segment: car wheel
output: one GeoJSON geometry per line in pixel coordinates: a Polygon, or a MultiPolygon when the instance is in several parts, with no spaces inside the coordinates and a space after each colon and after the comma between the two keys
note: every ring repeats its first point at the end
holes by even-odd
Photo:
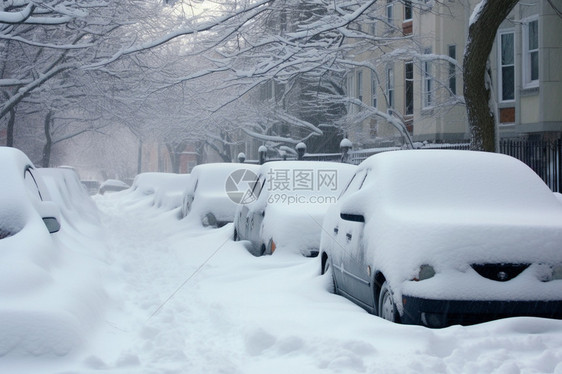
{"type": "Polygon", "coordinates": [[[392,322],[399,322],[399,317],[394,301],[392,292],[387,282],[385,281],[382,286],[379,294],[378,311],[378,316],[384,319],[388,320],[392,322]]]}
{"type": "Polygon", "coordinates": [[[260,248],[259,255],[259,256],[263,256],[265,253],[266,252],[266,248],[265,244],[262,244],[260,248]]]}
{"type": "Polygon", "coordinates": [[[322,275],[327,275],[330,279],[327,290],[331,293],[336,293],[336,286],[335,281],[331,267],[328,259],[327,256],[322,260],[322,267],[321,272],[322,270],[322,275]]]}
{"type": "Polygon", "coordinates": [[[327,255],[324,254],[322,257],[321,266],[321,275],[323,275],[327,273],[329,271],[330,267],[330,266],[327,255]]]}
{"type": "Polygon", "coordinates": [[[182,207],[182,217],[186,217],[189,213],[191,209],[192,202],[191,198],[187,195],[185,195],[183,200],[182,207]]]}
{"type": "Polygon", "coordinates": [[[203,217],[202,222],[203,226],[208,227],[208,226],[213,227],[218,227],[216,218],[213,213],[208,213],[203,217]]]}

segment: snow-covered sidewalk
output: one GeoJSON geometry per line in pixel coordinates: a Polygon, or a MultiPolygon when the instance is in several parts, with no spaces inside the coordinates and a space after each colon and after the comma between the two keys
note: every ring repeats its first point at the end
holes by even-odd
{"type": "MultiPolygon", "coordinates": [[[[330,281],[326,276],[320,276],[318,259],[305,258],[279,248],[275,255],[257,258],[249,254],[242,243],[231,241],[232,224],[217,230],[191,226],[177,219],[177,210],[169,211],[153,207],[150,199],[126,192],[96,197],[104,222],[106,250],[99,280],[108,294],[105,314],[99,328],[84,339],[87,344],[68,356],[44,358],[33,357],[24,367],[30,373],[248,373],[491,373],[562,373],[562,321],[527,318],[517,318],[468,327],[456,326],[441,330],[432,330],[417,326],[396,325],[371,315],[341,297],[328,292],[330,281]]],[[[12,359],[9,371],[4,371],[0,357],[0,373],[27,372],[12,359]]]]}

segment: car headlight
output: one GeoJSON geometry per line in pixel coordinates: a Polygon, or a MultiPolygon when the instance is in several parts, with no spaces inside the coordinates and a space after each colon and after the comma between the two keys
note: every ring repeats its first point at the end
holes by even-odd
{"type": "Polygon", "coordinates": [[[562,279],[562,265],[557,265],[559,266],[554,266],[552,269],[552,280],[558,280],[562,279]]]}
{"type": "Polygon", "coordinates": [[[414,278],[415,281],[420,281],[432,278],[435,274],[435,272],[434,268],[430,265],[424,264],[425,265],[421,265],[418,273],[417,277],[414,278]]]}
{"type": "Polygon", "coordinates": [[[546,282],[554,280],[562,280],[562,264],[553,266],[554,265],[543,264],[539,264],[537,268],[537,276],[542,282],[546,282]]]}

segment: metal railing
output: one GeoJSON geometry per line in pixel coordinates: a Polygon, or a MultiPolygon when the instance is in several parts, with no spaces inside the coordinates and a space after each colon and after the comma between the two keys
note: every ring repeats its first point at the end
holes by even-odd
{"type": "MultiPolygon", "coordinates": [[[[508,155],[518,159],[526,164],[540,176],[553,192],[561,192],[562,188],[562,139],[550,141],[506,140],[500,140],[500,153],[508,155]]],[[[358,164],[370,156],[382,152],[400,149],[396,147],[390,147],[388,148],[377,148],[361,150],[355,150],[349,151],[349,162],[353,164],[358,164]]],[[[420,149],[444,149],[469,150],[469,143],[462,143],[460,144],[423,144],[420,149]]],[[[342,153],[332,153],[330,154],[305,154],[304,159],[311,160],[334,161],[342,161],[342,153]]]]}

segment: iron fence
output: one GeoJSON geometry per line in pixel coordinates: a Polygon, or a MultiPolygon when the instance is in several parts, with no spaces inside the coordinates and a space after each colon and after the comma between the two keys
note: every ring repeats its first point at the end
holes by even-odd
{"type": "Polygon", "coordinates": [[[551,141],[537,141],[515,140],[502,140],[500,143],[500,153],[507,154],[520,160],[526,164],[538,174],[553,192],[561,192],[562,182],[562,140],[559,139],[551,141]]]}
{"type": "MultiPolygon", "coordinates": [[[[507,140],[501,140],[499,146],[500,153],[508,155],[518,159],[526,164],[540,176],[553,192],[561,192],[562,188],[562,140],[558,139],[551,141],[507,140]]],[[[349,162],[353,164],[358,164],[365,159],[370,156],[377,153],[400,149],[395,147],[389,148],[377,148],[362,150],[353,150],[349,152],[349,162]]],[[[467,150],[470,148],[468,143],[460,144],[425,144],[421,145],[421,149],[444,149],[467,150]]],[[[342,157],[340,153],[318,155],[306,154],[304,159],[315,160],[320,160],[341,161],[342,157]]]]}

